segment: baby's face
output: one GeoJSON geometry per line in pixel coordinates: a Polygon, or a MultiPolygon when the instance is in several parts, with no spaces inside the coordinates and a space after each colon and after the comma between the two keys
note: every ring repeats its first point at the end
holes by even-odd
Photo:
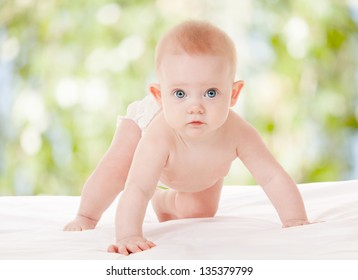
{"type": "Polygon", "coordinates": [[[229,109],[232,104],[233,79],[229,63],[223,57],[208,55],[168,54],[163,59],[159,71],[159,78],[161,93],[161,103],[165,118],[169,125],[177,131],[183,136],[196,138],[208,135],[223,125],[228,117],[229,109]]]}

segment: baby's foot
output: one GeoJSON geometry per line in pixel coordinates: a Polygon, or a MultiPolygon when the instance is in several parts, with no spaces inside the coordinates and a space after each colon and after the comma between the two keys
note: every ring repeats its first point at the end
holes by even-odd
{"type": "Polygon", "coordinates": [[[81,231],[85,230],[94,229],[98,221],[93,219],[88,218],[83,216],[77,216],[74,220],[70,222],[65,226],[63,230],[66,231],[81,231]]]}

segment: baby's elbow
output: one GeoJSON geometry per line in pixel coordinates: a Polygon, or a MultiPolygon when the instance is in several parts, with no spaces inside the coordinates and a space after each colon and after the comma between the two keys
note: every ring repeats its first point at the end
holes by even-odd
{"type": "Polygon", "coordinates": [[[259,183],[264,189],[273,185],[285,185],[290,184],[288,185],[294,184],[293,180],[292,179],[286,171],[281,167],[280,167],[266,175],[261,178],[259,183]]]}

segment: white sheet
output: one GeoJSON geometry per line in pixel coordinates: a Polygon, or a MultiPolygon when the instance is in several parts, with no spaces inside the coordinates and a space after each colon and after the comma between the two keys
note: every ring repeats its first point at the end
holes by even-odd
{"type": "Polygon", "coordinates": [[[73,218],[79,204],[79,197],[47,196],[13,197],[0,197],[0,259],[149,259],[310,259],[358,259],[358,180],[341,182],[319,183],[299,185],[310,219],[324,222],[307,226],[283,229],[275,211],[259,186],[224,186],[219,210],[215,218],[178,220],[158,223],[150,205],[148,209],[144,225],[145,236],[158,245],[153,249],[126,257],[106,252],[107,247],[114,239],[114,217],[115,203],[107,210],[95,230],[80,232],[62,232],[63,225],[73,218]]]}

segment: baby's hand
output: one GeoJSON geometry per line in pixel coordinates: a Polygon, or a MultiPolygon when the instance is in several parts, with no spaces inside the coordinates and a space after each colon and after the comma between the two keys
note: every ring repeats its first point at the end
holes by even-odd
{"type": "Polygon", "coordinates": [[[94,229],[97,223],[97,221],[83,216],[77,216],[74,220],[70,222],[65,226],[63,230],[66,231],[81,231],[85,230],[94,229]]]}
{"type": "Polygon", "coordinates": [[[157,246],[152,242],[147,240],[140,236],[134,236],[126,238],[125,238],[121,240],[115,244],[110,245],[107,250],[108,252],[113,253],[118,253],[127,256],[132,253],[135,253],[147,250],[155,246],[157,246]]]}

